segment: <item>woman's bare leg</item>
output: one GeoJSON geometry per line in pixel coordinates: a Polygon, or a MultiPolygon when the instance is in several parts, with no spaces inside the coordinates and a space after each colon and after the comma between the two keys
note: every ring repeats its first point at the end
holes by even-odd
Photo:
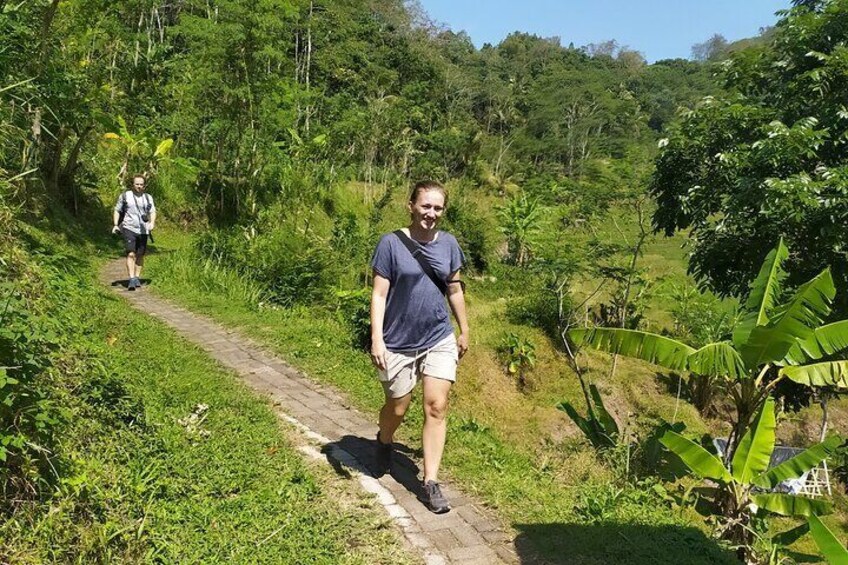
{"type": "Polygon", "coordinates": [[[391,443],[395,432],[402,422],[411,401],[412,392],[400,398],[387,398],[379,414],[379,428],[380,432],[379,436],[381,443],[391,443]]]}
{"type": "Polygon", "coordinates": [[[444,379],[440,379],[424,375],[423,380],[423,397],[424,419],[422,438],[424,458],[424,484],[431,480],[436,482],[446,439],[446,415],[448,403],[448,397],[452,382],[444,379]]]}

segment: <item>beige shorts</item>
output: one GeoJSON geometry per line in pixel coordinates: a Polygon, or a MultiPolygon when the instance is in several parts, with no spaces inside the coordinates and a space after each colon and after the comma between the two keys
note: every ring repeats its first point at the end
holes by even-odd
{"type": "Polygon", "coordinates": [[[458,359],[458,353],[455,336],[451,334],[429,349],[391,352],[387,350],[387,370],[378,370],[378,377],[388,398],[400,398],[410,393],[414,388],[418,380],[423,376],[427,376],[455,382],[458,359]]]}

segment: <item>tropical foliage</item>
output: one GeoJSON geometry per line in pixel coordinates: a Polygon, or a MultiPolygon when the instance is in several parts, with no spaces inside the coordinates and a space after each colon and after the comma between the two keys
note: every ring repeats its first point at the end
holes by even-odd
{"type": "Polygon", "coordinates": [[[641,331],[617,328],[572,329],[568,335],[573,342],[616,354],[633,357],[677,371],[709,376],[719,380],[735,405],[736,413],[727,450],[722,460],[674,431],[667,431],[661,441],[698,475],[720,483],[711,497],[724,521],[723,536],[739,546],[747,560],[752,544],[752,521],[756,513],[749,507],[754,504],[763,510],[786,516],[809,515],[825,511],[819,502],[784,495],[763,493],[756,489],[773,489],[784,480],[800,476],[836,450],[842,440],[834,437],[770,470],[768,464],[774,445],[776,424],[772,391],[784,378],[809,387],[848,388],[848,362],[831,357],[848,347],[848,320],[825,324],[836,291],[828,269],[802,285],[785,300],[783,263],[790,255],[782,240],[765,259],[756,278],[751,284],[741,320],[734,326],[730,339],[707,344],[698,349],[668,337],[641,331]]]}
{"type": "Polygon", "coordinates": [[[699,279],[720,294],[741,296],[756,272],[758,261],[777,236],[783,236],[792,248],[805,250],[789,260],[788,271],[795,285],[829,266],[840,291],[836,306],[842,314],[848,313],[848,267],[845,223],[848,216],[848,171],[845,159],[845,145],[848,140],[848,114],[843,93],[848,83],[848,0],[832,0],[824,2],[802,2],[777,24],[768,42],[737,52],[721,65],[726,88],[723,94],[705,99],[670,130],[668,137],[660,141],[661,151],[650,188],[658,203],[654,219],[655,228],[669,234],[680,229],[690,229],[695,241],[689,270],[699,279]]]}
{"type": "MultiPolygon", "coordinates": [[[[510,519],[555,523],[567,515],[591,549],[573,560],[598,561],[596,528],[639,522],[662,539],[695,541],[687,554],[718,563],[724,550],[691,529],[691,516],[671,513],[663,485],[607,483],[619,447],[639,449],[631,426],[650,430],[664,414],[650,408],[619,429],[620,403],[635,404],[634,397],[606,403],[600,392],[617,390],[547,376],[557,354],[534,325],[558,340],[572,309],[617,328],[571,335],[607,350],[660,362],[727,394],[737,408],[732,445],[736,450],[770,396],[790,381],[800,387],[845,390],[843,323],[825,324],[836,286],[842,284],[842,183],[844,48],[845,0],[802,2],[748,50],[713,38],[698,52],[708,61],[668,60],[648,64],[640,54],[611,40],[583,47],[519,32],[478,50],[467,36],[432,22],[417,3],[403,0],[179,0],[49,0],[0,2],[0,459],[5,499],[32,509],[25,517],[9,506],[11,528],[40,547],[55,559],[135,559],[162,532],[141,518],[158,486],[124,489],[122,477],[148,456],[121,445],[159,445],[161,428],[136,425],[159,411],[171,369],[137,375],[163,381],[98,379],[118,333],[97,334],[81,311],[57,333],[50,325],[74,304],[97,305],[96,329],[111,329],[118,306],[79,289],[91,283],[87,263],[71,256],[56,260],[31,229],[67,239],[91,256],[111,247],[98,234],[108,226],[108,206],[129,174],[145,173],[167,229],[177,225],[197,234],[194,243],[173,230],[173,252],[150,262],[161,292],[222,302],[219,310],[244,315],[292,360],[319,378],[335,379],[368,403],[375,399],[370,369],[358,349],[368,344],[368,256],[379,234],[403,221],[402,207],[410,180],[430,176],[448,182],[451,196],[444,224],[466,250],[470,313],[499,320],[474,336],[473,365],[502,373],[494,360],[504,332],[524,336],[501,350],[504,369],[522,381],[535,365],[547,369],[539,387],[506,391],[498,408],[516,402],[521,418],[488,419],[485,408],[450,452],[464,454],[452,462],[510,519]],[[641,219],[655,210],[645,191],[658,151],[655,228],[669,229],[668,216],[692,218],[696,236],[693,272],[722,292],[736,292],[753,276],[766,249],[782,232],[797,254],[776,252],[768,273],[758,279],[739,325],[697,307],[676,313],[680,323],[666,335],[630,332],[656,325],[654,298],[662,291],[651,265],[658,244],[641,219]],[[565,418],[549,411],[552,397],[573,400],[582,394],[588,406],[582,415],[567,402],[561,406],[604,457],[558,438],[565,418]],[[90,446],[95,434],[105,457],[129,457],[117,472],[100,460],[76,468],[74,446],[90,446]],[[701,268],[714,224],[718,248],[732,251],[710,275],[701,268]],[[151,389],[150,412],[123,402],[151,389]],[[586,280],[607,281],[580,307],[586,280]],[[504,432],[500,421],[521,422],[528,430],[504,432]],[[49,264],[42,277],[29,276],[32,264],[49,264]],[[501,440],[540,434],[540,443],[501,440]],[[835,270],[801,286],[831,262],[835,270]],[[712,77],[720,67],[728,90],[712,77]],[[61,542],[79,532],[80,545],[61,542]],[[123,485],[100,489],[109,479],[123,485]]],[[[193,515],[204,500],[167,488],[180,516],[193,515]]],[[[286,488],[294,503],[314,490],[307,480],[286,488]]],[[[483,404],[466,396],[455,404],[466,416],[483,404]]],[[[204,466],[200,447],[189,466],[229,472],[226,466],[204,466]]],[[[233,459],[222,446],[216,462],[233,459]]],[[[162,354],[156,366],[174,363],[162,354]]]]}
{"type": "Polygon", "coordinates": [[[606,408],[596,385],[588,385],[587,412],[585,417],[579,414],[572,404],[568,402],[563,402],[558,405],[559,409],[567,413],[569,417],[581,431],[589,442],[596,448],[610,448],[618,445],[620,433],[618,423],[606,408]]]}
{"type": "Polygon", "coordinates": [[[539,231],[540,209],[538,201],[529,198],[524,194],[509,200],[498,212],[502,223],[501,230],[507,238],[508,258],[517,265],[521,266],[525,265],[531,260],[533,251],[532,238],[539,231]]]}
{"type": "MultiPolygon", "coordinates": [[[[752,538],[764,529],[755,522],[757,518],[769,513],[792,517],[812,517],[830,512],[830,505],[822,501],[775,491],[785,481],[801,477],[820,463],[835,450],[842,440],[839,436],[833,436],[774,467],[768,468],[775,443],[776,418],[773,398],[769,398],[763,405],[738,445],[729,465],[698,444],[674,431],[666,431],[660,441],[675,454],[698,476],[715,482],[717,486],[706,490],[703,494],[708,497],[721,517],[720,528],[721,535],[740,549],[740,556],[747,561],[751,560],[752,538]]],[[[778,539],[788,537],[785,532],[773,537],[778,539]]]]}
{"type": "Polygon", "coordinates": [[[574,329],[567,334],[576,345],[585,345],[611,353],[634,357],[675,371],[701,375],[709,375],[721,380],[736,409],[736,416],[731,434],[728,458],[732,458],[752,419],[778,384],[785,379],[807,386],[829,386],[843,389],[848,387],[848,361],[832,360],[827,357],[848,348],[848,320],[825,324],[835,293],[834,281],[827,269],[797,289],[787,300],[780,302],[784,289],[785,272],[782,265],[790,254],[782,241],[765,258],[757,277],[751,284],[742,319],[734,327],[730,339],[711,343],[697,349],[671,338],[643,331],[617,328],[574,329]]]}
{"type": "Polygon", "coordinates": [[[848,551],[831,531],[821,521],[816,515],[810,515],[808,520],[809,530],[818,547],[829,563],[833,565],[844,565],[848,564],[848,551]]]}

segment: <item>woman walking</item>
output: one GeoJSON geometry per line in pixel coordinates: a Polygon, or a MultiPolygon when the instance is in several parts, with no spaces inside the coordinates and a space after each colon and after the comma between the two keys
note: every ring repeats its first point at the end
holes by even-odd
{"type": "Polygon", "coordinates": [[[411,220],[408,227],[383,236],[377,246],[371,263],[374,277],[371,305],[372,361],[376,367],[386,395],[386,401],[380,412],[376,459],[381,472],[386,473],[391,467],[393,435],[402,422],[411,400],[412,392],[418,380],[422,381],[424,417],[422,440],[424,458],[423,501],[432,512],[443,513],[450,510],[450,505],[442,493],[437,479],[446,437],[446,413],[450,388],[456,378],[457,362],[467,352],[469,336],[462,285],[459,276],[465,258],[455,238],[436,228],[448,202],[444,186],[432,181],[422,181],[414,185],[408,204],[411,220]],[[455,337],[445,297],[459,326],[460,334],[455,337]]]}

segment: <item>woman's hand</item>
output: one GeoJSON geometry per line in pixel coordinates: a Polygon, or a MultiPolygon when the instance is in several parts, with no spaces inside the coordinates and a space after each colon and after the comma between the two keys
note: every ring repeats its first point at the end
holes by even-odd
{"type": "Polygon", "coordinates": [[[458,354],[459,358],[462,358],[468,350],[468,338],[467,333],[461,333],[457,339],[457,346],[458,354]]]}
{"type": "Polygon", "coordinates": [[[385,343],[381,340],[372,340],[371,355],[372,363],[379,369],[385,371],[387,368],[386,351],[385,343]]]}

